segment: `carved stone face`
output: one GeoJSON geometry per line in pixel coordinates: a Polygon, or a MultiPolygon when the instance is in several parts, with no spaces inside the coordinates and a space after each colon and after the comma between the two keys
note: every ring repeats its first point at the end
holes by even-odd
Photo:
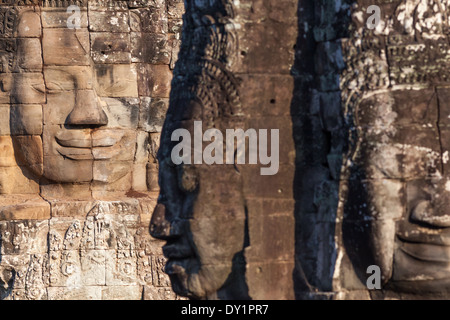
{"type": "Polygon", "coordinates": [[[378,92],[366,97],[359,105],[356,112],[356,124],[360,140],[354,155],[355,166],[351,170],[344,228],[350,255],[358,261],[360,274],[364,275],[368,266],[374,264],[381,267],[384,284],[396,291],[409,292],[417,294],[428,292],[450,292],[450,214],[448,210],[450,205],[449,140],[450,104],[450,87],[432,87],[419,89],[378,92]]]}
{"type": "MultiPolygon", "coordinates": [[[[73,183],[97,182],[106,183],[115,182],[130,172],[136,141],[136,129],[139,110],[139,100],[137,96],[136,72],[132,64],[94,64],[91,55],[90,35],[96,46],[106,46],[108,41],[93,33],[89,34],[86,28],[76,30],[61,26],[57,28],[45,28],[34,32],[42,33],[42,59],[40,54],[41,46],[39,38],[26,38],[18,40],[15,67],[23,71],[14,74],[11,89],[11,121],[14,127],[21,127],[24,135],[19,135],[14,137],[18,157],[22,157],[37,176],[54,182],[73,183]],[[38,159],[37,154],[42,154],[42,159],[38,159]]],[[[18,29],[23,21],[29,24],[30,19],[39,19],[39,15],[31,12],[21,16],[18,29]]],[[[57,19],[59,12],[45,12],[45,19],[57,19]]]]}
{"type": "MultiPolygon", "coordinates": [[[[170,164],[171,159],[166,161],[160,161],[160,169],[163,173],[160,177],[160,183],[161,189],[159,202],[153,214],[151,226],[151,234],[155,237],[168,241],[163,248],[164,255],[168,258],[166,270],[170,277],[174,291],[180,294],[194,298],[216,298],[245,297],[245,290],[239,287],[243,284],[237,275],[232,273],[241,267],[245,268],[245,262],[240,259],[244,247],[245,235],[245,211],[242,196],[238,187],[240,177],[233,166],[227,165],[210,166],[204,165],[180,166],[176,167],[170,164]]],[[[163,150],[170,150],[170,143],[162,144],[163,150]]]]}

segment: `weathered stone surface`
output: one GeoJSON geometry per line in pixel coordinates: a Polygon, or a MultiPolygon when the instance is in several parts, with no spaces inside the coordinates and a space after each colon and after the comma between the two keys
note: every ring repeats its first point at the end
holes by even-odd
{"type": "Polygon", "coordinates": [[[166,34],[144,33],[146,32],[141,33],[131,32],[131,40],[132,48],[131,54],[132,58],[132,62],[140,62],[154,64],[169,64],[171,57],[171,48],[170,43],[166,34]]]}
{"type": "Polygon", "coordinates": [[[136,163],[147,163],[149,160],[149,146],[150,148],[149,140],[149,136],[148,132],[138,131],[136,140],[137,144],[136,147],[136,151],[134,161],[136,163]]]}
{"type": "Polygon", "coordinates": [[[170,19],[181,19],[185,11],[183,1],[177,0],[169,0],[167,4],[167,7],[168,15],[170,19]]]}
{"type": "Polygon", "coordinates": [[[41,73],[21,73],[14,75],[14,85],[11,91],[11,102],[18,104],[41,104],[46,102],[45,97],[45,89],[43,77],[41,73]]]}
{"type": "Polygon", "coordinates": [[[1,197],[0,202],[1,207],[0,212],[0,221],[23,220],[45,220],[50,218],[50,207],[49,203],[45,201],[41,198],[37,196],[19,195],[7,195],[1,197]]]}
{"type": "Polygon", "coordinates": [[[12,82],[12,75],[10,74],[4,74],[0,73],[0,82],[1,86],[0,95],[0,103],[5,104],[9,104],[10,102],[10,93],[12,82]]]}
{"type": "Polygon", "coordinates": [[[39,185],[37,181],[33,177],[30,171],[25,167],[14,166],[10,167],[0,167],[0,194],[35,194],[39,192],[39,185]]]}
{"type": "Polygon", "coordinates": [[[99,96],[110,97],[138,97],[137,73],[134,65],[124,64],[113,65],[109,64],[107,65],[96,65],[95,69],[96,89],[99,96]]]}
{"type": "Polygon", "coordinates": [[[18,23],[17,28],[13,34],[18,38],[40,38],[42,30],[41,27],[41,21],[39,13],[31,11],[26,11],[22,13],[18,23]]]}
{"type": "MultiPolygon", "coordinates": [[[[170,103],[161,134],[161,144],[157,156],[159,168],[160,196],[150,225],[151,235],[166,240],[171,239],[163,249],[168,260],[167,269],[172,273],[173,288],[179,294],[193,298],[240,299],[293,299],[295,295],[292,275],[295,267],[295,228],[294,207],[295,147],[292,128],[291,105],[294,83],[290,72],[294,62],[294,46],[297,40],[297,1],[239,1],[213,1],[206,4],[193,4],[185,9],[182,42],[170,87],[160,85],[161,73],[167,74],[173,65],[171,61],[164,66],[140,64],[138,71],[140,79],[147,79],[151,87],[139,89],[139,94],[150,97],[168,98],[163,88],[171,88],[170,103]],[[279,130],[279,141],[266,147],[267,151],[279,154],[274,175],[261,175],[262,164],[231,164],[207,164],[202,161],[192,164],[175,164],[171,154],[174,143],[170,140],[176,129],[195,130],[195,121],[202,121],[202,132],[214,128],[224,133],[227,129],[253,129],[259,134],[265,129],[279,130]],[[196,265],[196,271],[192,272],[191,265],[196,265]],[[255,201],[259,206],[250,206],[255,201]]],[[[181,19],[180,1],[170,1],[168,8],[169,17],[174,20],[181,19]]],[[[172,52],[177,53],[177,34],[171,37],[172,52]]],[[[158,164],[148,165],[148,173],[152,172],[158,164]]],[[[172,32],[176,32],[177,21],[172,21],[172,32]]],[[[239,152],[233,149],[234,159],[239,152]]]]}
{"type": "Polygon", "coordinates": [[[23,165],[28,167],[32,172],[35,176],[32,178],[41,177],[43,169],[43,146],[41,136],[35,136],[26,135],[24,136],[13,136],[12,139],[14,150],[14,155],[18,165],[23,165]]]}
{"type": "Polygon", "coordinates": [[[17,159],[16,159],[14,151],[13,141],[11,137],[7,136],[0,136],[0,167],[7,167],[19,165],[24,164],[23,162],[17,159]]]}
{"type": "Polygon", "coordinates": [[[127,287],[119,286],[108,286],[103,289],[102,294],[102,300],[141,300],[142,296],[142,288],[139,286],[125,286],[127,287]]]}
{"type": "MultiPolygon", "coordinates": [[[[66,8],[63,8],[63,10],[50,10],[52,11],[45,10],[41,11],[42,26],[45,28],[67,28],[68,19],[72,16],[73,13],[67,12],[66,8]]],[[[88,28],[88,17],[87,10],[84,10],[84,8],[80,8],[80,28],[88,28]]]]}
{"type": "MultiPolygon", "coordinates": [[[[0,299],[13,300],[142,299],[144,287],[161,289],[160,299],[176,299],[164,270],[162,242],[150,236],[148,230],[157,195],[150,192],[147,180],[147,163],[157,161],[149,156],[150,134],[141,125],[140,117],[147,116],[138,91],[137,65],[132,62],[132,53],[143,52],[146,63],[163,63],[167,66],[170,61],[163,52],[177,49],[167,39],[168,26],[166,1],[109,1],[97,0],[80,3],[80,28],[71,29],[70,19],[76,11],[66,12],[68,5],[60,1],[46,1],[42,4],[34,1],[32,6],[13,3],[0,9],[0,107],[0,299]],[[142,38],[159,41],[153,43],[131,42],[132,32],[142,38]]],[[[154,120],[146,118],[146,123],[158,126],[165,110],[161,109],[154,120]]]]}
{"type": "Polygon", "coordinates": [[[120,98],[116,99],[110,98],[102,98],[102,100],[107,105],[104,108],[106,114],[108,118],[108,127],[113,128],[117,127],[118,128],[136,129],[138,125],[139,116],[140,108],[140,102],[138,98],[120,98]]]}
{"type": "Polygon", "coordinates": [[[126,64],[131,62],[130,43],[130,33],[117,33],[95,32],[90,33],[91,39],[91,45],[92,57],[95,63],[107,63],[126,64]]]}
{"type": "Polygon", "coordinates": [[[42,105],[25,105],[11,105],[10,112],[10,121],[11,135],[41,135],[43,130],[43,126],[42,122],[43,116],[42,109],[42,105]]]}
{"type": "Polygon", "coordinates": [[[44,77],[47,88],[50,92],[55,93],[59,91],[84,90],[93,88],[93,70],[88,66],[44,66],[44,77]]]}
{"type": "Polygon", "coordinates": [[[90,22],[89,29],[90,31],[99,32],[117,32],[115,33],[124,32],[130,32],[129,22],[128,24],[129,16],[128,11],[95,11],[93,10],[89,12],[89,18],[90,22]]]}
{"type": "Polygon", "coordinates": [[[76,65],[89,65],[89,54],[90,50],[89,41],[89,32],[85,29],[74,29],[49,28],[44,29],[42,42],[44,62],[45,65],[67,66],[76,65]]]}
{"type": "Polygon", "coordinates": [[[138,82],[139,95],[144,96],[155,98],[169,98],[171,86],[172,76],[169,66],[165,65],[138,64],[138,82]]]}
{"type": "Polygon", "coordinates": [[[157,164],[153,163],[148,163],[147,166],[147,173],[146,171],[147,177],[147,184],[148,190],[153,191],[160,191],[159,187],[158,178],[159,167],[157,164]]]}
{"type": "Polygon", "coordinates": [[[157,132],[161,132],[165,117],[168,107],[169,103],[169,99],[162,98],[158,98],[142,97],[141,100],[141,109],[140,122],[139,127],[148,132],[152,132],[153,133],[157,132]]]}
{"type": "Polygon", "coordinates": [[[17,50],[20,53],[15,61],[14,71],[20,72],[20,70],[25,70],[28,72],[41,72],[43,63],[42,61],[41,44],[40,39],[36,38],[22,38],[16,40],[16,44],[17,50]]]}
{"type": "Polygon", "coordinates": [[[163,34],[168,32],[168,21],[167,17],[166,8],[143,8],[135,9],[130,11],[130,23],[131,31],[140,32],[145,32],[152,33],[163,34]]]}
{"type": "Polygon", "coordinates": [[[34,254],[41,254],[45,253],[46,235],[49,229],[48,222],[45,220],[27,220],[17,221],[12,220],[8,221],[1,221],[0,225],[2,237],[2,242],[1,255],[34,254]]]}

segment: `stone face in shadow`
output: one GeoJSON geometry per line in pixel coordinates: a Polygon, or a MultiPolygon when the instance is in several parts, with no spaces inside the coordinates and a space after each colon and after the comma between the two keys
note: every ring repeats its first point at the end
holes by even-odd
{"type": "MultiPolygon", "coordinates": [[[[230,1],[214,1],[207,3],[190,3],[186,10],[181,47],[174,73],[169,107],[161,136],[161,146],[158,153],[161,191],[150,229],[153,236],[168,241],[162,250],[169,259],[166,269],[170,275],[173,287],[177,293],[198,299],[292,299],[294,295],[292,276],[294,265],[294,223],[292,193],[294,170],[294,144],[292,138],[292,125],[289,113],[293,82],[288,70],[293,62],[296,33],[296,1],[275,2],[243,1],[237,4],[230,1]],[[194,137],[196,121],[201,122],[203,132],[214,127],[225,137],[227,129],[279,130],[279,168],[274,176],[262,176],[260,170],[264,165],[246,163],[236,164],[200,163],[175,165],[172,158],[172,150],[178,144],[170,138],[177,129],[185,129],[194,137]]],[[[202,151],[209,145],[203,142],[202,151]]],[[[250,152],[247,144],[245,153],[250,152]]]]}

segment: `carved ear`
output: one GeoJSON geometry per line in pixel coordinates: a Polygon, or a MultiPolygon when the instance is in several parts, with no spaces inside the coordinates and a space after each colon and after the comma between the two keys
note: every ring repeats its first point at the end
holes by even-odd
{"type": "Polygon", "coordinates": [[[7,290],[12,287],[13,281],[14,281],[15,271],[13,268],[9,267],[5,268],[2,273],[1,271],[0,273],[0,289],[3,288],[3,290],[7,290]]]}
{"type": "Polygon", "coordinates": [[[1,80],[0,81],[0,90],[3,92],[9,92],[11,89],[12,85],[12,81],[11,77],[7,77],[1,80]]]}

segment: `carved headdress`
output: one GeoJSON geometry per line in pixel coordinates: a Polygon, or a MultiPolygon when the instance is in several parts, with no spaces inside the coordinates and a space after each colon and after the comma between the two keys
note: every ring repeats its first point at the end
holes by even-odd
{"type": "Polygon", "coordinates": [[[429,86],[449,82],[450,61],[449,26],[450,0],[407,0],[397,1],[377,0],[376,4],[383,6],[381,20],[377,27],[373,30],[368,29],[364,17],[366,8],[355,6],[352,15],[351,35],[348,39],[343,40],[343,53],[347,66],[342,75],[340,83],[345,105],[356,103],[366,92],[391,87],[429,86]]]}

